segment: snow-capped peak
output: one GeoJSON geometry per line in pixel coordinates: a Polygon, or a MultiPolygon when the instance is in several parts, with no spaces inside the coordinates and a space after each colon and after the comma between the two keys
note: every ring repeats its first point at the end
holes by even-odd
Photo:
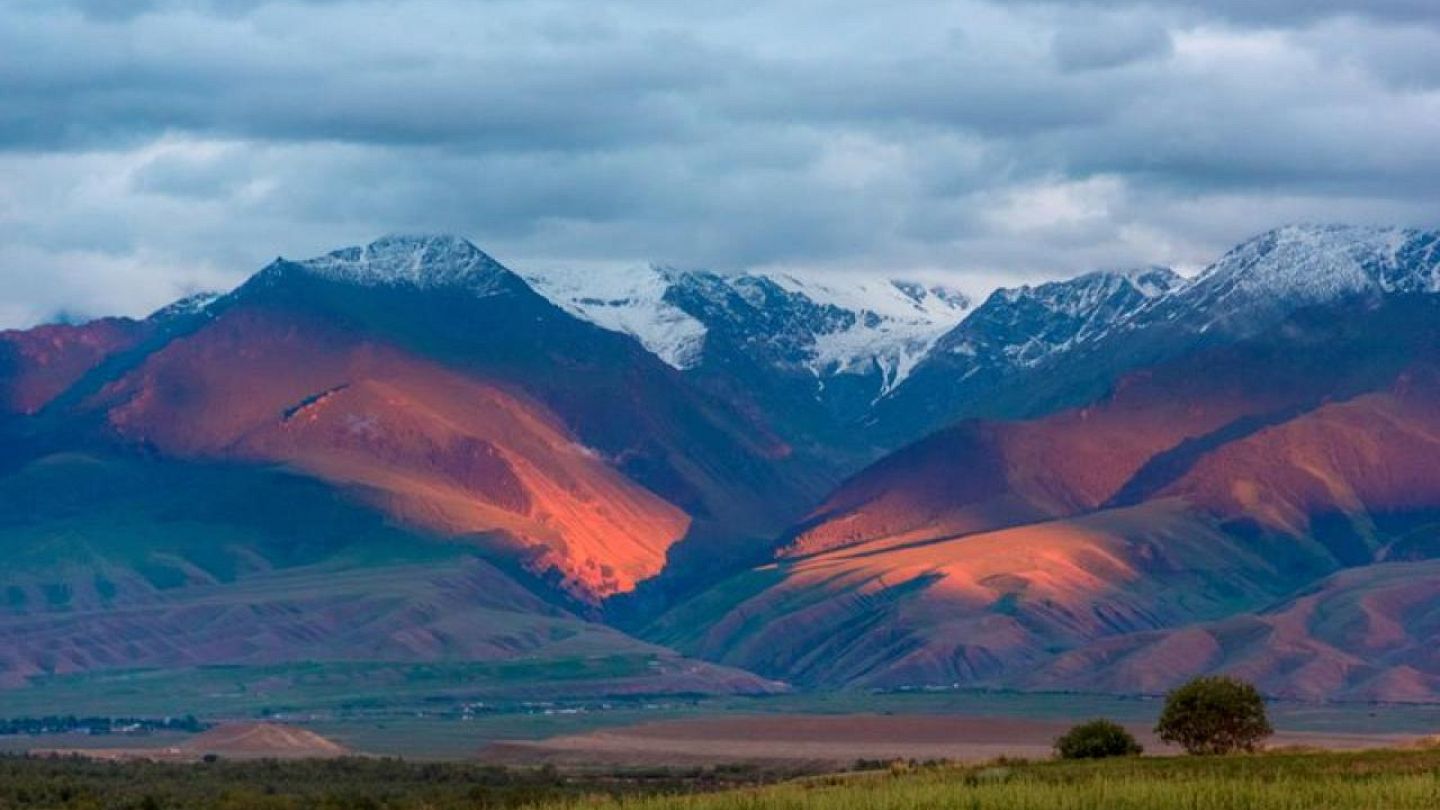
{"type": "Polygon", "coordinates": [[[788,273],[768,276],[775,283],[820,305],[837,307],[857,315],[852,322],[815,330],[813,355],[806,364],[818,377],[834,373],[863,373],[878,366],[883,380],[879,394],[883,396],[904,380],[941,337],[962,320],[973,304],[968,296],[947,285],[900,279],[807,275],[788,273]]]}
{"type": "Polygon", "coordinates": [[[299,268],[321,277],[368,286],[411,286],[420,288],[463,287],[481,294],[496,288],[509,271],[466,239],[448,235],[389,235],[364,246],[347,247],[319,257],[295,263],[299,268]]]}
{"type": "Polygon", "coordinates": [[[1440,233],[1401,228],[1330,225],[1293,225],[1272,230],[1233,248],[1149,317],[1160,320],[1191,321],[1195,332],[1248,333],[1300,308],[1355,296],[1440,292],[1440,233]]]}
{"type": "Polygon", "coordinates": [[[1146,267],[1134,269],[1093,271],[1067,280],[998,289],[957,327],[937,342],[937,352],[1003,367],[1033,367],[1079,344],[1097,340],[1152,303],[1163,299],[1184,284],[1184,279],[1168,267],[1146,267]]]}
{"type": "Polygon", "coordinates": [[[1153,266],[1104,271],[1109,275],[1122,278],[1141,295],[1148,299],[1155,299],[1174,291],[1183,282],[1183,278],[1171,268],[1157,265],[1153,266]]]}
{"type": "Polygon", "coordinates": [[[198,314],[204,312],[216,302],[225,297],[224,293],[209,291],[192,294],[178,300],[154,312],[149,316],[149,320],[156,321],[169,320],[198,314]]]}
{"type": "Polygon", "coordinates": [[[1196,283],[1213,290],[1223,298],[1245,293],[1281,297],[1298,304],[1327,301],[1341,295],[1371,290],[1383,292],[1432,292],[1440,290],[1440,234],[1412,229],[1330,225],[1292,225],[1273,230],[1237,246],[1208,269],[1196,283]]]}
{"type": "Polygon", "coordinates": [[[755,360],[809,371],[820,380],[834,374],[880,372],[883,391],[894,387],[929,350],[937,338],[959,322],[971,305],[969,299],[957,290],[938,284],[855,276],[794,273],[721,273],[652,266],[626,270],[549,270],[527,274],[526,281],[555,304],[604,328],[632,335],[657,356],[678,369],[690,369],[701,361],[708,336],[716,330],[740,341],[755,360]]]}
{"type": "Polygon", "coordinates": [[[1165,267],[1148,267],[1093,271],[1068,279],[997,290],[995,295],[1011,302],[1031,300],[1058,314],[1077,316],[1093,314],[1104,302],[1119,294],[1139,301],[1155,299],[1171,292],[1184,281],[1175,271],[1165,267]]]}
{"type": "Polygon", "coordinates": [[[704,324],[665,299],[665,294],[672,283],[675,272],[652,266],[623,270],[601,270],[555,269],[526,274],[525,281],[553,303],[574,315],[609,330],[633,336],[647,349],[672,367],[684,370],[698,363],[706,332],[704,324]]]}

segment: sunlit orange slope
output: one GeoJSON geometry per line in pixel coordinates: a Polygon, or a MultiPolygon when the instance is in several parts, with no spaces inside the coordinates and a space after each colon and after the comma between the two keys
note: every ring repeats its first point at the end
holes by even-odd
{"type": "Polygon", "coordinates": [[[960,537],[906,543],[890,539],[776,564],[750,573],[666,617],[653,628],[656,638],[712,659],[786,676],[807,684],[888,687],[976,683],[1026,670],[1052,654],[1102,637],[1226,615],[1238,607],[1261,605],[1280,596],[1290,582],[1266,556],[1236,546],[1211,524],[1197,518],[1179,503],[1160,503],[960,537]]]}
{"type": "Polygon", "coordinates": [[[1086,513],[1110,501],[1159,453],[1206,436],[1244,418],[1281,412],[1317,397],[1316,387],[1300,383],[1267,387],[1250,386],[1242,375],[1207,376],[1188,367],[1139,372],[1125,378],[1107,400],[1028,422],[964,422],[892,455],[849,481],[812,514],[781,551],[782,556],[798,556],[882,538],[957,535],[1086,513]]]}
{"type": "Polygon", "coordinates": [[[558,572],[571,593],[589,600],[627,590],[661,569],[667,548],[685,533],[690,520],[682,511],[624,477],[568,432],[549,411],[529,398],[296,314],[277,315],[262,308],[235,308],[195,334],[174,341],[99,393],[92,404],[105,409],[107,422],[124,441],[154,448],[167,456],[281,463],[352,489],[404,523],[449,536],[487,535],[538,573],[558,572]]]}
{"type": "Polygon", "coordinates": [[[79,325],[43,325],[29,330],[0,332],[0,413],[32,415],[113,354],[135,346],[152,331],[153,326],[146,322],[117,318],[108,318],[79,325]]]}

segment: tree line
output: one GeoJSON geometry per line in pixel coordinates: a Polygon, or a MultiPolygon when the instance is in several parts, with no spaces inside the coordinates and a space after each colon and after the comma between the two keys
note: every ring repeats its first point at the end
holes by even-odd
{"type": "Polygon", "coordinates": [[[0,736],[35,735],[59,733],[82,733],[94,735],[106,735],[114,733],[146,733],[160,731],[170,731],[195,733],[209,729],[213,725],[201,721],[193,716],[155,718],[58,715],[48,715],[41,717],[0,718],[0,736]]]}

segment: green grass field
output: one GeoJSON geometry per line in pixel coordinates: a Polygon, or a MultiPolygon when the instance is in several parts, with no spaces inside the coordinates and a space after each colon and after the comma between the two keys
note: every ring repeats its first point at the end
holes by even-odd
{"type": "Polygon", "coordinates": [[[563,800],[594,802],[607,797],[674,796],[747,787],[793,778],[802,771],[746,766],[699,769],[634,769],[577,775],[546,768],[511,769],[475,764],[420,762],[395,759],[359,758],[272,761],[218,761],[192,764],[145,761],[100,761],[69,757],[0,756],[0,807],[4,810],[446,810],[535,807],[563,800]]]}
{"type": "Polygon", "coordinates": [[[1002,763],[971,767],[936,766],[805,779],[772,786],[702,795],[573,799],[542,805],[547,808],[623,808],[630,810],[677,808],[692,810],[808,810],[915,810],[941,808],[976,810],[1393,810],[1440,808],[1440,751],[1382,751],[1365,753],[1308,753],[1202,758],[1146,758],[1088,762],[1002,763]]]}
{"type": "Polygon", "coordinates": [[[966,767],[950,765],[907,766],[802,778],[752,766],[567,773],[548,768],[509,769],[469,764],[418,763],[390,759],[182,764],[0,757],[0,808],[20,810],[447,810],[483,808],[529,808],[533,810],[766,810],[908,810],[955,808],[969,810],[1413,810],[1440,807],[1440,749],[1338,753],[1278,753],[1213,758],[1153,757],[1095,762],[999,762],[966,767]]]}

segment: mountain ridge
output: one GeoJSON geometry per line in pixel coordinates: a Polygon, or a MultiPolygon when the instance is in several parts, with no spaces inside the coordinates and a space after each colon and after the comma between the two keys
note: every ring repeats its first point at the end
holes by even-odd
{"type": "MultiPolygon", "coordinates": [[[[1278,695],[1289,662],[1304,661],[1303,697],[1414,698],[1440,686],[1422,651],[1427,619],[1410,622],[1440,556],[1440,481],[1431,472],[1440,374],[1440,233],[1407,229],[1311,226],[1280,228],[1242,243],[1192,279],[1157,266],[1097,272],[994,292],[977,306],[937,284],[652,269],[619,285],[557,272],[543,283],[513,272],[459,236],[391,236],[298,262],[279,258],[230,293],[185,298],[141,320],[112,319],[0,333],[0,490],[52,469],[85,479],[73,458],[119,468],[142,460],[182,476],[218,465],[235,471],[234,486],[267,499],[328,497],[396,529],[405,554],[460,553],[472,577],[464,583],[413,568],[367,601],[336,557],[337,596],[368,616],[331,654],[342,658],[413,649],[484,658],[540,642],[536,628],[606,620],[592,637],[683,670],[657,643],[722,665],[703,674],[706,688],[768,689],[774,678],[817,687],[1007,686],[1141,690],[1167,684],[1170,651],[1211,670],[1252,672],[1278,695]],[[447,635],[489,617],[458,606],[484,591],[522,635],[477,637],[474,645],[447,635]],[[1390,627],[1383,666],[1360,666],[1367,625],[1390,627]],[[409,593],[458,612],[407,625],[409,593]],[[307,483],[275,485],[250,475],[275,467],[307,483]],[[1313,620],[1315,604],[1345,616],[1346,629],[1313,620]],[[1265,632],[1285,641],[1273,651],[1243,641],[1265,632]]],[[[0,568],[0,584],[23,596],[27,640],[0,681],[13,687],[50,667],[103,668],[125,657],[102,641],[104,626],[135,639],[155,666],[279,661],[307,647],[279,644],[263,622],[236,621],[234,646],[198,626],[192,644],[215,655],[189,658],[167,644],[175,615],[153,604],[248,594],[255,561],[284,562],[290,552],[236,526],[236,498],[218,492],[225,507],[173,525],[185,554],[116,536],[67,562],[44,556],[85,509],[71,505],[0,525],[25,567],[0,568]],[[213,534],[237,545],[212,552],[190,541],[213,534]]],[[[347,614],[332,605],[266,597],[265,605],[332,625],[347,614]]],[[[273,629],[286,638],[305,635],[304,618],[273,629]]]]}
{"type": "Polygon", "coordinates": [[[827,383],[841,375],[878,375],[874,397],[879,398],[899,384],[945,330],[958,321],[971,306],[969,298],[957,290],[937,283],[855,276],[822,278],[789,271],[724,273],[655,265],[627,270],[564,271],[553,270],[526,273],[526,280],[560,307],[605,328],[631,335],[669,364],[686,372],[707,361],[707,341],[732,339],[737,334],[749,335],[738,346],[749,358],[783,372],[804,372],[813,377],[813,395],[823,400],[827,383]]]}
{"type": "MultiPolygon", "coordinates": [[[[1440,665],[1424,656],[1423,627],[1380,605],[1355,613],[1354,621],[1383,616],[1396,638],[1392,664],[1358,666],[1356,639],[1325,623],[1285,624],[1288,649],[1301,650],[1317,674],[1288,685],[1286,653],[1219,639],[1226,654],[1201,654],[1194,666],[1172,666],[1167,652],[1193,631],[1218,636],[1271,626],[1267,615],[1338,572],[1360,571],[1345,582],[1366,582],[1365,569],[1402,560],[1417,565],[1411,586],[1393,569],[1374,585],[1413,604],[1432,584],[1440,519],[1440,477],[1430,460],[1440,446],[1440,297],[1403,294],[1377,307],[1361,301],[1298,312],[1255,338],[1193,352],[1125,378],[1106,399],[1032,420],[963,422],[885,458],[851,479],[778,544],[772,560],[677,607],[645,630],[647,637],[719,662],[814,686],[888,688],[1002,687],[1103,689],[1123,693],[1163,691],[1197,671],[1237,672],[1258,678],[1270,693],[1312,699],[1331,697],[1409,700],[1440,682],[1440,665]],[[1179,450],[1173,470],[1147,477],[1147,463],[1179,450]],[[1354,676],[1326,678],[1339,665],[1354,676]]],[[[1346,595],[1327,602],[1336,608],[1369,598],[1362,585],[1347,585],[1346,595]]]]}
{"type": "Polygon", "coordinates": [[[476,295],[485,295],[500,291],[517,276],[468,240],[448,234],[390,234],[364,245],[338,249],[322,256],[296,262],[280,259],[261,272],[261,276],[291,265],[325,278],[367,286],[406,285],[422,289],[461,287],[476,295]]]}

